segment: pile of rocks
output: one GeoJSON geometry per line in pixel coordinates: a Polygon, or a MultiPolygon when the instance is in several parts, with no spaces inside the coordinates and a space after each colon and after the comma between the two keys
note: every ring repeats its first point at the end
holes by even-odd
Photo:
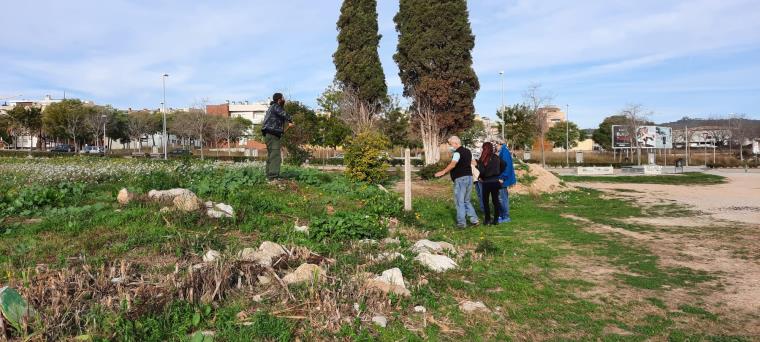
{"type": "Polygon", "coordinates": [[[457,253],[456,249],[450,243],[444,242],[437,242],[424,239],[416,242],[412,247],[413,252],[417,253],[417,257],[414,259],[434,272],[443,272],[458,267],[457,263],[447,255],[441,253],[448,253],[452,255],[457,253]]]}
{"type": "MultiPolygon", "coordinates": [[[[162,203],[168,205],[161,209],[161,212],[169,212],[173,211],[188,212],[192,212],[204,210],[206,215],[211,218],[231,218],[235,216],[234,209],[229,205],[222,203],[217,203],[210,201],[204,202],[199,198],[191,190],[180,188],[165,190],[150,190],[146,196],[147,201],[162,203]]],[[[139,198],[137,194],[130,192],[127,188],[122,188],[117,195],[117,200],[120,205],[126,205],[139,198]]]]}
{"type": "MultiPolygon", "coordinates": [[[[279,260],[285,259],[291,257],[291,252],[281,245],[270,241],[265,241],[257,248],[245,248],[236,254],[238,260],[253,262],[266,269],[272,269],[273,266],[277,265],[279,260]]],[[[284,274],[281,279],[283,283],[288,285],[308,282],[314,280],[315,282],[323,280],[326,272],[320,265],[304,262],[294,270],[284,274]]],[[[202,259],[205,264],[199,264],[194,268],[201,268],[210,263],[213,263],[221,259],[221,253],[215,250],[208,250],[204,255],[202,259]]],[[[262,285],[266,285],[270,283],[272,279],[264,275],[259,275],[258,280],[262,285]]]]}

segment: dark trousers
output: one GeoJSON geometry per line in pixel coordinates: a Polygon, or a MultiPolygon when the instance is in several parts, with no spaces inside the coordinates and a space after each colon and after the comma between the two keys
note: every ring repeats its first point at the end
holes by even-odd
{"type": "Polygon", "coordinates": [[[483,207],[485,218],[485,224],[497,221],[500,213],[499,190],[501,186],[498,182],[481,182],[482,190],[482,197],[483,207]],[[493,220],[491,218],[491,205],[489,202],[489,198],[490,196],[494,211],[493,220]]]}
{"type": "Polygon", "coordinates": [[[281,142],[280,138],[272,134],[266,133],[264,138],[267,148],[266,175],[269,180],[277,179],[280,175],[280,168],[282,160],[281,155],[281,142]]]}

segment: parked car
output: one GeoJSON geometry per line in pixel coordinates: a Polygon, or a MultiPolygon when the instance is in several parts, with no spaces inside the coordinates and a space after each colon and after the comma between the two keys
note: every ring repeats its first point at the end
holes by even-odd
{"type": "Polygon", "coordinates": [[[187,156],[191,156],[192,154],[192,152],[190,150],[186,149],[177,149],[170,151],[168,154],[171,156],[176,157],[187,156]]]}
{"type": "Polygon", "coordinates": [[[92,154],[105,154],[105,147],[96,147],[90,146],[89,151],[88,149],[87,153],[92,154]]]}
{"type": "Polygon", "coordinates": [[[50,152],[63,153],[74,152],[75,148],[73,145],[67,144],[60,144],[50,150],[50,152]]]}
{"type": "Polygon", "coordinates": [[[102,147],[94,146],[90,145],[86,145],[80,149],[79,153],[82,154],[104,154],[106,148],[102,147]]]}

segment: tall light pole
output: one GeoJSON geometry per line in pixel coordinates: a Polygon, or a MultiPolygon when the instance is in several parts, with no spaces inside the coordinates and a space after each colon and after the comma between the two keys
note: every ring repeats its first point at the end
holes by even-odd
{"type": "Polygon", "coordinates": [[[164,159],[167,160],[168,158],[167,147],[167,143],[168,137],[167,137],[166,114],[166,101],[165,80],[169,75],[165,73],[162,76],[163,98],[162,105],[163,132],[163,136],[162,141],[163,139],[164,159]]]}
{"type": "Polygon", "coordinates": [[[107,115],[103,114],[102,113],[101,117],[103,120],[103,132],[104,130],[103,139],[103,153],[105,156],[106,152],[106,129],[107,115]]]}
{"type": "Polygon", "coordinates": [[[569,168],[569,104],[566,104],[566,144],[565,148],[566,152],[566,164],[569,168]]]}
{"type": "Polygon", "coordinates": [[[501,105],[500,110],[502,122],[502,141],[503,139],[505,144],[506,144],[506,140],[505,127],[506,123],[504,109],[504,71],[500,71],[499,73],[500,77],[501,89],[501,105]]]}

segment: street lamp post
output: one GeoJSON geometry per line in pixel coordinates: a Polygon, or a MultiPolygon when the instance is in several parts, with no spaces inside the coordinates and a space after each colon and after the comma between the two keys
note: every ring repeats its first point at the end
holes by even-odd
{"type": "Polygon", "coordinates": [[[163,140],[164,159],[168,160],[167,145],[168,136],[167,138],[166,116],[166,100],[165,93],[166,95],[165,86],[165,80],[169,75],[165,73],[162,76],[163,98],[162,105],[163,132],[162,140],[163,140]]]}
{"type": "Polygon", "coordinates": [[[103,133],[104,131],[103,138],[103,153],[105,156],[106,152],[106,129],[107,115],[103,114],[102,113],[101,117],[103,120],[103,133]]]}
{"type": "Polygon", "coordinates": [[[501,89],[501,105],[500,110],[502,122],[502,140],[504,140],[505,145],[506,143],[506,139],[505,128],[506,122],[504,106],[504,71],[500,71],[499,73],[500,77],[501,89]]]}
{"type": "Polygon", "coordinates": [[[565,148],[566,152],[566,164],[569,168],[569,104],[566,104],[566,144],[565,148]]]}

